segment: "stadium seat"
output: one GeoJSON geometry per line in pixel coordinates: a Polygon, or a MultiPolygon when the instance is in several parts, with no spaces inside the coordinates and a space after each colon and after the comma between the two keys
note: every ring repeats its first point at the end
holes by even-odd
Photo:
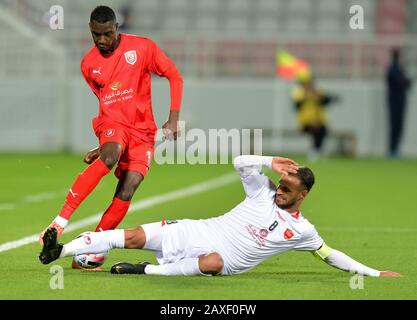
{"type": "Polygon", "coordinates": [[[191,1],[193,0],[165,0],[164,5],[169,12],[181,12],[185,13],[188,11],[191,6],[191,1]]]}
{"type": "Polygon", "coordinates": [[[218,27],[218,17],[214,14],[209,14],[205,15],[195,16],[193,25],[196,31],[204,31],[211,32],[215,31],[218,27]]]}
{"type": "Polygon", "coordinates": [[[216,11],[220,9],[222,5],[223,5],[222,0],[193,0],[193,1],[195,4],[197,12],[197,14],[200,13],[216,11]]]}
{"type": "Polygon", "coordinates": [[[257,0],[256,3],[258,10],[259,14],[268,13],[272,14],[276,13],[276,14],[280,11],[282,7],[282,3],[280,1],[276,0],[257,0]]]}
{"type": "Polygon", "coordinates": [[[307,16],[312,13],[312,8],[314,4],[314,1],[296,0],[290,0],[292,1],[288,1],[287,6],[288,14],[292,15],[293,14],[303,15],[307,16]]]}
{"type": "Polygon", "coordinates": [[[149,14],[151,13],[147,14],[139,15],[137,20],[138,20],[137,24],[140,30],[152,30],[157,28],[157,23],[158,19],[157,17],[157,13],[149,14]]]}
{"type": "Polygon", "coordinates": [[[277,16],[271,15],[269,16],[264,16],[266,17],[256,19],[254,26],[255,30],[255,31],[262,32],[278,32],[279,30],[279,20],[277,16]]]}
{"type": "Polygon", "coordinates": [[[251,4],[251,1],[249,0],[230,0],[227,2],[228,12],[231,13],[245,13],[249,12],[251,4]]]}
{"type": "Polygon", "coordinates": [[[187,15],[183,14],[179,14],[179,12],[172,12],[170,13],[164,17],[163,22],[163,29],[166,31],[174,31],[174,32],[187,30],[189,26],[188,23],[187,15]]]}
{"type": "Polygon", "coordinates": [[[344,13],[345,7],[343,1],[344,0],[316,0],[317,11],[322,15],[324,13],[333,17],[336,16],[340,16],[344,13]]]}
{"type": "Polygon", "coordinates": [[[158,9],[160,6],[159,1],[157,0],[140,0],[136,2],[137,7],[139,15],[145,15],[147,12],[152,11],[158,11],[158,9]]]}
{"type": "Polygon", "coordinates": [[[311,24],[308,18],[308,16],[298,16],[287,20],[285,28],[287,32],[301,33],[305,33],[311,30],[311,24]]]}
{"type": "Polygon", "coordinates": [[[246,32],[248,29],[248,20],[246,17],[242,16],[231,16],[233,17],[228,17],[228,19],[226,19],[224,27],[225,27],[225,31],[237,31],[246,32]]]}
{"type": "Polygon", "coordinates": [[[341,20],[336,17],[327,17],[329,18],[322,19],[318,19],[316,22],[316,31],[321,34],[326,33],[332,34],[341,32],[340,31],[341,25],[340,21],[341,20]]]}

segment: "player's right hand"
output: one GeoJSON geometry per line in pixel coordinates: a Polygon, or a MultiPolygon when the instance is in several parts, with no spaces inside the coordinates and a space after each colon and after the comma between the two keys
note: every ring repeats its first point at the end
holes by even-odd
{"type": "Polygon", "coordinates": [[[96,160],[99,156],[99,147],[96,148],[91,150],[87,152],[84,158],[84,162],[87,164],[90,164],[96,160]]]}
{"type": "Polygon", "coordinates": [[[298,169],[298,164],[293,160],[288,158],[280,157],[274,157],[272,161],[272,170],[283,175],[287,175],[290,173],[297,173],[298,169]]]}
{"type": "Polygon", "coordinates": [[[381,271],[380,273],[380,277],[401,277],[403,276],[399,273],[390,271],[381,271]]]}

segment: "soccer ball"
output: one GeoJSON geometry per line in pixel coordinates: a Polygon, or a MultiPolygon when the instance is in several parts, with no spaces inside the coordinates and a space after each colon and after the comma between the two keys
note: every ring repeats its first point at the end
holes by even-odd
{"type": "Polygon", "coordinates": [[[78,266],[89,269],[100,267],[105,261],[108,255],[107,251],[106,253],[90,254],[83,254],[75,256],[74,257],[73,259],[78,266]]]}
{"type": "MultiPolygon", "coordinates": [[[[78,255],[73,258],[74,262],[79,266],[83,268],[91,269],[99,267],[104,264],[105,261],[108,255],[108,252],[104,252],[102,253],[88,254],[84,254],[78,255]]],[[[91,241],[88,236],[89,232],[85,232],[81,234],[76,238],[84,237],[85,241],[91,241]]]]}

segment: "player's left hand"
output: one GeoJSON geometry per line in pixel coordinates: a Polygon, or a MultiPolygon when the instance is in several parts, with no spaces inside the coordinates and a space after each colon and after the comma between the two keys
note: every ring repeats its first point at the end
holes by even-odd
{"type": "Polygon", "coordinates": [[[283,175],[287,175],[290,173],[297,173],[298,169],[298,164],[293,160],[288,158],[280,157],[274,157],[272,161],[272,170],[283,175]]]}
{"type": "Polygon", "coordinates": [[[99,156],[99,149],[98,147],[89,151],[88,151],[84,157],[84,161],[86,164],[90,164],[96,160],[99,156]]]}
{"type": "Polygon", "coordinates": [[[381,271],[380,273],[380,277],[401,277],[403,276],[399,273],[390,271],[381,271]]]}

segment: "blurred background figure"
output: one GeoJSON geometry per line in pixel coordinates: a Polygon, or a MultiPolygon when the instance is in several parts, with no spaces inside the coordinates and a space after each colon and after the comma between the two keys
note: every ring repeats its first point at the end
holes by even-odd
{"type": "Polygon", "coordinates": [[[328,105],[338,99],[336,96],[329,95],[318,89],[315,85],[314,79],[309,75],[298,78],[299,80],[298,85],[292,90],[292,99],[297,115],[297,122],[302,132],[310,135],[313,143],[308,155],[309,161],[317,161],[323,154],[323,145],[328,132],[328,117],[325,110],[328,105]]]}
{"type": "Polygon", "coordinates": [[[134,9],[131,3],[129,2],[128,2],[120,8],[118,16],[118,21],[120,18],[119,27],[120,32],[125,33],[130,33],[132,28],[132,17],[134,14],[134,9]]]}
{"type": "Polygon", "coordinates": [[[388,107],[389,129],[389,145],[388,156],[391,158],[398,158],[400,155],[399,149],[403,131],[404,121],[407,105],[407,94],[411,85],[411,81],[407,76],[402,65],[401,56],[401,50],[398,48],[394,48],[391,53],[391,61],[387,69],[386,77],[387,85],[387,101],[388,107]]]}

